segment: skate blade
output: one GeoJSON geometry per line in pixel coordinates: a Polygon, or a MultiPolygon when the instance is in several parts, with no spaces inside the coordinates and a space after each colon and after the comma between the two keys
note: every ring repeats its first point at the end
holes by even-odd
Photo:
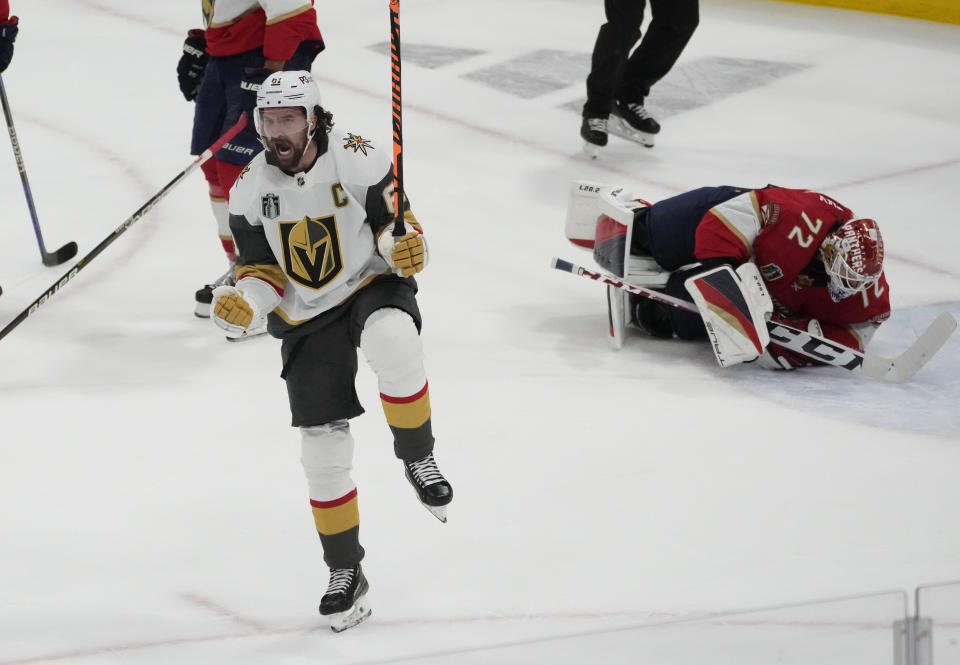
{"type": "Polygon", "coordinates": [[[330,615],[329,618],[331,631],[339,633],[356,626],[366,620],[371,615],[372,610],[366,603],[364,599],[359,599],[350,610],[330,615]]]}
{"type": "Polygon", "coordinates": [[[439,520],[443,523],[447,523],[447,506],[431,506],[423,504],[425,508],[439,520]]]}
{"type": "Polygon", "coordinates": [[[647,147],[654,147],[655,143],[655,135],[636,130],[623,120],[617,116],[611,115],[608,121],[607,129],[608,133],[615,135],[619,137],[639,143],[647,147]]]}
{"type": "Polygon", "coordinates": [[[266,335],[267,331],[265,327],[261,329],[249,331],[244,331],[240,336],[226,336],[226,340],[229,342],[242,342],[266,335]]]}
{"type": "Polygon", "coordinates": [[[602,147],[585,141],[583,145],[583,151],[586,156],[591,159],[596,159],[599,155],[601,151],[602,147]]]}

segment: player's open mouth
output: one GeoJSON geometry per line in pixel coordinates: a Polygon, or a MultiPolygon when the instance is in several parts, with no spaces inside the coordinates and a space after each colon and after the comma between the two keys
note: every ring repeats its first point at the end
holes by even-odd
{"type": "Polygon", "coordinates": [[[293,146],[287,143],[276,143],[275,147],[277,155],[281,158],[285,158],[291,156],[293,152],[293,146]]]}

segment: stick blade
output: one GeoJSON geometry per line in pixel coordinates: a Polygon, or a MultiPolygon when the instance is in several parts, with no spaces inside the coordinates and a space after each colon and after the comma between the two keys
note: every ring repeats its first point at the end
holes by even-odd
{"type": "Polygon", "coordinates": [[[54,266],[59,265],[68,261],[75,257],[78,251],[78,247],[75,241],[71,241],[53,253],[44,253],[42,259],[45,266],[54,266]]]}
{"type": "Polygon", "coordinates": [[[912,345],[896,358],[890,359],[866,354],[862,369],[864,373],[874,378],[896,383],[906,381],[913,377],[946,342],[958,327],[956,319],[948,312],[943,312],[934,321],[917,339],[912,345]]]}

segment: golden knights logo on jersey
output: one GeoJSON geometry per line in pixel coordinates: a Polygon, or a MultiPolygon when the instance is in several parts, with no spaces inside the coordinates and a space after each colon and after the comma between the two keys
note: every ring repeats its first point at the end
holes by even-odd
{"type": "Polygon", "coordinates": [[[273,193],[269,193],[261,197],[261,211],[263,218],[272,220],[279,216],[279,196],[273,193]]]}
{"type": "Polygon", "coordinates": [[[319,289],[337,277],[343,269],[343,260],[336,220],[334,216],[319,218],[305,217],[299,221],[279,223],[280,238],[283,248],[285,270],[290,279],[310,288],[319,289]]]}

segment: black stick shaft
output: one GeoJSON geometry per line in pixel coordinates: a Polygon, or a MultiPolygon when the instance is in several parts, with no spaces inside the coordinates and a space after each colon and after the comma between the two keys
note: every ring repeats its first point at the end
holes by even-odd
{"type": "Polygon", "coordinates": [[[402,113],[401,80],[400,30],[399,19],[399,0],[390,0],[391,38],[392,107],[394,179],[394,198],[395,220],[392,234],[396,237],[404,235],[403,212],[403,166],[402,143],[402,113]]]}
{"type": "Polygon", "coordinates": [[[0,97],[9,134],[29,210],[32,220],[42,257],[46,258],[46,251],[26,171],[15,129],[12,114],[3,82],[0,76],[0,97]]]}

